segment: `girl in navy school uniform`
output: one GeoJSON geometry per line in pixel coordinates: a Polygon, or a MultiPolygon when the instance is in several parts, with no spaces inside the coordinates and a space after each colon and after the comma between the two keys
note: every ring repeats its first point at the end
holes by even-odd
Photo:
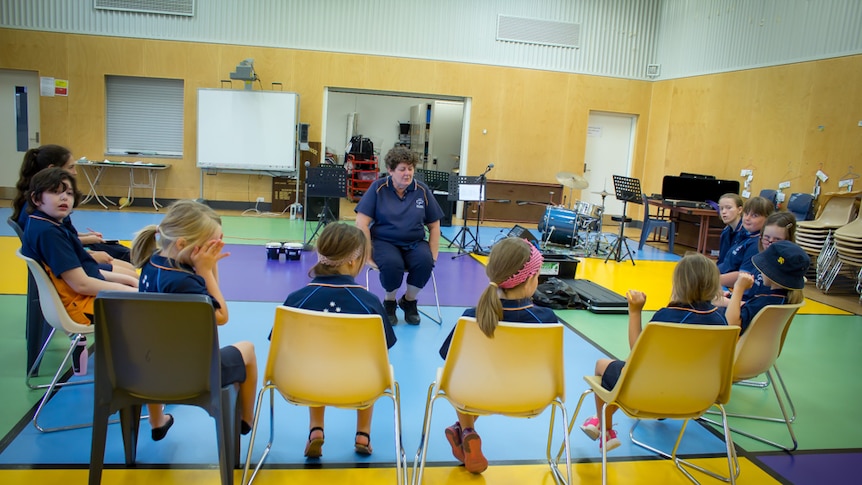
{"type": "MultiPolygon", "coordinates": [[[[477,307],[466,309],[462,316],[475,317],[478,325],[485,335],[492,338],[499,321],[526,323],[558,323],[558,318],[551,308],[533,306],[532,297],[538,285],[539,274],[543,261],[542,254],[531,244],[522,238],[510,237],[501,240],[493,246],[486,268],[486,273],[490,281],[488,286],[480,297],[477,307]]],[[[476,416],[458,412],[458,421],[445,429],[445,436],[452,449],[453,456],[465,465],[466,469],[472,473],[482,473],[489,465],[481,450],[481,439],[475,429],[476,416]]],[[[441,357],[446,358],[454,331],[454,327],[439,350],[441,357]]]]}
{"type": "Polygon", "coordinates": [[[721,265],[732,247],[740,242],[740,237],[744,235],[742,228],[743,200],[738,194],[732,193],[726,193],[721,196],[718,201],[719,209],[719,214],[722,220],[726,225],[721,232],[720,237],[719,253],[717,264],[721,265]]]}
{"type": "Polygon", "coordinates": [[[760,232],[766,219],[774,210],[772,202],[762,197],[751,197],[743,206],[742,230],[743,234],[738,239],[738,243],[731,247],[727,255],[718,266],[721,274],[720,279],[722,286],[729,287],[733,286],[740,272],[752,273],[751,259],[758,251],[758,243],[760,236],[760,232]]]}
{"type": "MultiPolygon", "coordinates": [[[[100,290],[135,291],[135,287],[127,284],[127,280],[111,272],[102,272],[97,263],[85,249],[78,238],[64,227],[64,220],[69,216],[80,197],[73,177],[66,171],[56,166],[41,171],[32,177],[27,195],[29,215],[22,243],[22,254],[39,262],[49,275],[71,319],[82,325],[91,325],[93,316],[93,301],[100,290]]],[[[76,374],[86,374],[86,339],[82,337],[83,344],[78,346],[73,356],[73,369],[76,374]]]]}
{"type": "MultiPolygon", "coordinates": [[[[25,194],[29,187],[30,181],[34,175],[45,168],[54,167],[62,168],[73,177],[77,176],[76,164],[69,149],[58,145],[49,144],[28,150],[24,156],[20,170],[19,179],[16,185],[17,193],[13,201],[13,211],[12,218],[23,231],[28,223],[28,201],[25,194]]],[[[63,225],[71,234],[78,238],[91,255],[100,265],[100,269],[127,275],[136,282],[137,274],[130,262],[130,252],[128,248],[119,244],[109,244],[105,242],[102,234],[88,229],[87,233],[79,233],[73,224],[70,215],[64,218],[63,225]]]]}
{"type": "MultiPolygon", "coordinates": [[[[672,280],[672,290],[671,301],[668,306],[657,311],[650,321],[695,324],[728,325],[727,319],[711,302],[720,294],[719,272],[715,263],[701,253],[691,253],[682,258],[674,269],[672,280]]],[[[646,301],[646,296],[642,291],[630,290],[626,294],[629,310],[629,324],[628,331],[630,348],[633,348],[642,331],[642,311],[646,301]]],[[[620,377],[625,361],[604,358],[597,361],[594,374],[602,377],[602,387],[612,391],[620,377]]],[[[597,395],[595,399],[597,414],[587,419],[581,426],[582,431],[593,440],[597,440],[601,433],[601,425],[598,415],[602,410],[604,402],[597,395]]],[[[600,442],[600,446],[606,446],[608,451],[619,447],[621,443],[612,427],[612,417],[617,408],[609,406],[605,415],[606,435],[600,442]]]]}
{"type": "MultiPolygon", "coordinates": [[[[309,271],[313,279],[307,286],[288,295],[284,303],[285,306],[316,311],[352,314],[376,314],[381,316],[388,349],[396,343],[396,337],[389,319],[379,299],[354,280],[365,265],[367,250],[367,239],[363,231],[356,227],[340,223],[331,223],[324,228],[317,242],[318,263],[309,271]]],[[[322,447],[324,443],[324,421],[325,407],[309,407],[309,435],[304,454],[307,458],[318,458],[322,456],[322,447]]],[[[372,452],[370,434],[373,406],[357,411],[356,433],[354,446],[356,453],[369,456],[372,452]]]]}
{"type": "MultiPolygon", "coordinates": [[[[172,204],[159,225],[149,225],[137,233],[132,248],[132,262],[141,270],[139,292],[199,294],[211,297],[217,324],[222,326],[228,322],[228,307],[219,287],[217,263],[231,253],[222,252],[224,245],[220,218],[209,206],[190,200],[179,200],[172,204]]],[[[257,362],[253,344],[247,341],[242,341],[220,348],[222,385],[238,384],[241,409],[241,434],[248,434],[253,417],[257,380],[257,362]]],[[[163,405],[148,405],[152,439],[156,441],[163,439],[174,422],[173,416],[164,413],[163,405]]]]}
{"type": "MultiPolygon", "coordinates": [[[[743,303],[729,303],[725,314],[729,324],[741,326],[741,332],[745,331],[758,312],[767,305],[796,304],[802,301],[806,273],[810,264],[810,257],[801,247],[790,241],[775,241],[752,258],[752,263],[762,276],[764,290],[743,303]]],[[[741,273],[734,287],[734,293],[742,293],[753,285],[755,279],[749,274],[741,273]]]]}

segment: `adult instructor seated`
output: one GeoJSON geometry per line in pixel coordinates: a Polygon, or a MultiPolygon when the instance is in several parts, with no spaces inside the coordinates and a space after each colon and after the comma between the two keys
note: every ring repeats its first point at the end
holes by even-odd
{"type": "Polygon", "coordinates": [[[438,255],[440,235],[440,220],[444,215],[427,184],[414,180],[414,172],[419,159],[416,153],[404,147],[395,147],[386,154],[385,161],[389,176],[373,182],[356,206],[356,226],[361,229],[370,242],[371,253],[368,258],[368,263],[379,270],[380,281],[385,292],[384,307],[391,325],[397,324],[396,307],[401,306],[406,322],[414,325],[419,324],[420,318],[417,306],[417,295],[429,280],[438,255]],[[396,302],[396,294],[401,285],[405,270],[408,274],[406,293],[396,302]],[[425,226],[429,231],[429,238],[425,240],[425,226]]]}

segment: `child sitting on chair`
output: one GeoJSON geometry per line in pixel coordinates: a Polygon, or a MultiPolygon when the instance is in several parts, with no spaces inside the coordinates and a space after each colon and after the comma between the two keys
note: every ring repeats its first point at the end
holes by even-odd
{"type": "MultiPolygon", "coordinates": [[[[100,290],[136,291],[134,287],[122,283],[127,281],[115,273],[100,271],[98,264],[84,248],[80,240],[64,227],[64,221],[81,198],[73,177],[62,168],[52,167],[41,171],[32,177],[27,196],[29,214],[22,244],[22,254],[38,262],[50,277],[71,319],[82,325],[90,325],[93,320],[93,306],[96,295],[100,290]]],[[[85,346],[81,344],[73,357],[73,369],[76,374],[83,374],[86,367],[80,360],[85,346]]]]}
{"type": "MultiPolygon", "coordinates": [[[[365,265],[368,243],[364,233],[356,227],[340,223],[330,223],[323,230],[317,241],[318,263],[309,271],[313,279],[307,286],[288,295],[284,303],[285,306],[315,311],[355,314],[376,314],[381,316],[388,349],[396,343],[396,337],[386,312],[378,297],[369,292],[354,280],[365,265]]],[[[318,458],[322,456],[322,447],[324,443],[324,421],[325,407],[309,407],[309,435],[304,454],[307,458],[318,458]]],[[[356,453],[369,456],[372,452],[370,434],[373,406],[357,411],[356,433],[354,446],[356,453]]]]}
{"type": "MultiPolygon", "coordinates": [[[[558,318],[551,308],[533,306],[532,297],[538,285],[539,274],[543,261],[542,254],[531,244],[522,238],[510,237],[497,242],[492,248],[486,268],[486,273],[490,281],[488,286],[481,296],[476,307],[465,310],[463,316],[474,317],[485,335],[492,339],[499,321],[526,323],[558,323],[558,318]]],[[[453,456],[465,465],[466,469],[472,473],[482,473],[489,465],[481,450],[481,439],[475,429],[476,416],[458,412],[458,421],[445,429],[445,436],[452,449],[453,456]]],[[[442,358],[446,359],[454,332],[454,327],[439,350],[442,358]]]]}
{"type": "MultiPolygon", "coordinates": [[[[228,307],[219,287],[217,262],[230,254],[222,252],[224,245],[220,218],[209,206],[190,200],[179,200],[172,204],[159,225],[149,225],[137,233],[132,248],[132,262],[141,270],[139,292],[199,294],[210,296],[214,308],[216,323],[221,326],[228,322],[228,307]]],[[[253,417],[257,380],[257,362],[253,344],[247,341],[242,341],[220,348],[221,374],[221,385],[238,384],[241,410],[241,434],[248,434],[253,417]]],[[[156,441],[163,439],[174,422],[173,416],[165,413],[162,405],[148,405],[149,419],[152,439],[156,441]]]]}
{"type": "Polygon", "coordinates": [[[774,210],[773,203],[766,199],[758,196],[747,200],[743,206],[742,227],[742,233],[736,239],[736,243],[729,250],[718,267],[721,274],[720,279],[722,286],[729,287],[734,284],[740,272],[752,272],[751,257],[758,252],[758,242],[760,238],[760,233],[766,219],[774,210]]]}
{"type": "MultiPolygon", "coordinates": [[[[790,241],[780,240],[768,245],[766,249],[752,257],[752,263],[762,276],[764,292],[760,292],[744,303],[729,303],[725,313],[728,324],[741,326],[741,332],[745,332],[753,319],[762,308],[768,305],[793,304],[800,303],[803,299],[804,277],[810,264],[810,257],[801,247],[790,241]]],[[[744,292],[754,284],[754,278],[749,274],[741,272],[734,286],[734,294],[744,292]]]]}
{"type": "MultiPolygon", "coordinates": [[[[723,314],[711,302],[720,293],[719,274],[718,269],[714,262],[700,253],[691,253],[682,258],[673,270],[671,301],[668,306],[657,311],[650,321],[677,323],[723,325],[728,323],[723,314]]],[[[646,296],[642,291],[629,290],[626,295],[629,311],[629,322],[628,331],[630,348],[633,348],[642,331],[642,311],[646,301],[646,296]]],[[[596,362],[595,375],[601,376],[602,387],[611,391],[618,381],[626,361],[603,358],[596,362]]],[[[580,428],[592,440],[599,439],[601,432],[601,423],[597,415],[602,412],[604,403],[596,394],[595,399],[597,414],[587,419],[580,428]]],[[[600,441],[599,446],[606,446],[606,450],[611,451],[621,445],[616,433],[612,428],[612,417],[617,407],[608,406],[605,414],[606,436],[600,441]]]]}

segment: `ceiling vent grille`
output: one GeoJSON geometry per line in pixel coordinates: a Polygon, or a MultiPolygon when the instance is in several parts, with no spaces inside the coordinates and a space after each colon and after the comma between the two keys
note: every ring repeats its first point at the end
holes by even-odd
{"type": "Polygon", "coordinates": [[[195,0],[94,0],[94,8],[101,10],[124,11],[171,15],[186,16],[190,17],[194,16],[195,0]]]}
{"type": "Polygon", "coordinates": [[[502,41],[572,48],[579,48],[580,24],[502,15],[498,15],[497,40],[502,41]]]}

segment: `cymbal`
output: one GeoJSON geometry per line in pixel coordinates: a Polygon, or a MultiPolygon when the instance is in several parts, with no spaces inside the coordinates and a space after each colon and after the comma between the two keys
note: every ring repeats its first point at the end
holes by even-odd
{"type": "Polygon", "coordinates": [[[602,197],[606,197],[613,194],[608,192],[605,190],[599,192],[597,191],[593,191],[590,193],[601,195],[602,197]]]}
{"type": "Polygon", "coordinates": [[[569,172],[557,172],[556,177],[557,181],[564,186],[574,189],[585,189],[589,187],[589,183],[582,175],[569,172]]]}

